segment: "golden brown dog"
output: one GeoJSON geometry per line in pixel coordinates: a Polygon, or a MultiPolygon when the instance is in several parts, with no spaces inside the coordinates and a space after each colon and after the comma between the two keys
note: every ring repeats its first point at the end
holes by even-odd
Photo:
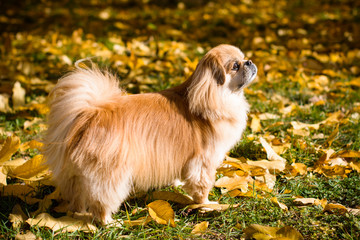
{"type": "Polygon", "coordinates": [[[152,188],[158,188],[180,179],[185,183],[184,188],[196,203],[207,203],[209,192],[214,184],[216,169],[222,161],[226,152],[236,144],[245,129],[249,107],[242,91],[256,76],[257,68],[250,60],[244,60],[244,55],[238,48],[228,45],[221,45],[212,49],[202,58],[193,74],[182,85],[156,93],[129,95],[119,88],[117,78],[94,67],[88,68],[79,68],[61,78],[50,95],[49,129],[46,137],[44,153],[63,198],[69,201],[70,210],[79,212],[88,211],[105,224],[112,221],[111,214],[117,211],[120,205],[132,191],[145,191],[152,188]]]}

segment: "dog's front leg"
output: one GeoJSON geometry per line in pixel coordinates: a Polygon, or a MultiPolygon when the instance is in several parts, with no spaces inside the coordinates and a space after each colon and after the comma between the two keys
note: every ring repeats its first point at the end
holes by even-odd
{"type": "Polygon", "coordinates": [[[204,157],[198,157],[200,158],[193,159],[187,163],[182,172],[182,178],[185,183],[183,188],[193,199],[195,203],[203,204],[204,203],[218,203],[216,202],[209,202],[208,197],[209,193],[213,186],[215,181],[216,170],[216,166],[210,161],[204,157]]]}

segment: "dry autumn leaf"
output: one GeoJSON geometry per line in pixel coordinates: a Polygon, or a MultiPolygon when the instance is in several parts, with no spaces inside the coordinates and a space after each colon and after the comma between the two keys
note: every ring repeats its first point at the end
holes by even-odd
{"type": "Polygon", "coordinates": [[[68,232],[83,231],[87,232],[92,231],[96,231],[97,227],[91,222],[85,222],[82,220],[76,219],[68,216],[64,216],[59,218],[55,218],[51,216],[47,213],[41,213],[35,218],[31,218],[26,221],[30,226],[47,227],[53,230],[54,231],[59,231],[63,232],[66,231],[68,232]]]}
{"type": "Polygon", "coordinates": [[[203,222],[196,224],[191,232],[193,234],[202,234],[207,230],[209,223],[210,222],[204,221],[203,222]]]}
{"type": "Polygon", "coordinates": [[[149,216],[145,216],[147,217],[141,217],[135,220],[126,220],[125,219],[124,224],[132,227],[133,226],[144,226],[148,224],[151,220],[152,218],[149,216]]]}
{"type": "Polygon", "coordinates": [[[175,214],[169,203],[165,201],[161,200],[157,200],[147,205],[149,212],[150,215],[157,223],[167,225],[169,224],[170,226],[175,227],[176,225],[174,219],[175,218],[175,214]]]}
{"type": "Polygon", "coordinates": [[[9,216],[9,220],[12,224],[12,227],[15,229],[20,227],[28,218],[24,212],[19,204],[16,204],[13,208],[11,214],[9,216]]]}
{"type": "Polygon", "coordinates": [[[16,136],[10,136],[6,138],[5,142],[2,147],[0,151],[0,163],[10,160],[11,156],[17,151],[20,145],[20,139],[16,136]]]}
{"type": "Polygon", "coordinates": [[[274,197],[270,199],[273,204],[278,207],[282,209],[283,210],[288,211],[288,207],[283,203],[279,202],[277,198],[275,197],[274,197]]]}
{"type": "Polygon", "coordinates": [[[295,229],[289,226],[281,227],[276,227],[264,226],[257,224],[251,224],[251,225],[247,227],[244,231],[245,235],[245,239],[251,239],[262,240],[266,239],[270,240],[271,239],[292,240],[302,240],[304,239],[300,233],[295,229]]]}
{"type": "Polygon", "coordinates": [[[23,164],[15,168],[11,173],[12,177],[15,177],[23,180],[32,181],[37,181],[43,179],[45,178],[43,177],[49,176],[50,173],[46,164],[45,166],[45,161],[43,157],[43,155],[36,155],[31,159],[27,161],[23,164]]]}
{"type": "Polygon", "coordinates": [[[188,205],[187,208],[190,209],[204,209],[206,211],[224,211],[228,209],[229,208],[235,208],[239,206],[239,204],[229,205],[231,204],[214,204],[211,203],[207,204],[196,204],[188,205]]]}

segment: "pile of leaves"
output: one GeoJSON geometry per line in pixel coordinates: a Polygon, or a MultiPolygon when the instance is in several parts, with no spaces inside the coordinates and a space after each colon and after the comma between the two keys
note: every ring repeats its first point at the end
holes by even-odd
{"type": "Polygon", "coordinates": [[[127,237],[210,238],[283,239],[355,239],[360,237],[360,150],[360,46],[359,3],[355,1],[321,1],[317,2],[291,1],[199,1],[166,2],[146,1],[95,1],[23,1],[19,3],[8,1],[0,3],[0,146],[0,194],[1,224],[0,238],[47,238],[51,236],[115,238],[120,236],[127,237]],[[247,128],[241,142],[225,156],[223,165],[219,168],[216,182],[210,198],[220,204],[201,205],[193,203],[179,187],[170,187],[130,199],[120,209],[113,226],[102,227],[94,223],[91,215],[68,212],[66,206],[51,180],[51,173],[44,162],[41,152],[41,140],[46,129],[47,96],[59,77],[72,68],[76,60],[89,57],[101,66],[115,73],[121,81],[122,86],[130,93],[138,93],[158,91],[181,83],[193,72],[199,60],[210,48],[222,43],[229,43],[240,47],[246,56],[258,66],[259,73],[255,83],[244,92],[251,106],[247,128]]]}

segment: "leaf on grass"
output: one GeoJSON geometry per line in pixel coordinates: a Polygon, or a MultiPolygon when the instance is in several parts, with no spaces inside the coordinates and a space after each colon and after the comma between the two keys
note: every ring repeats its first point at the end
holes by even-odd
{"type": "Polygon", "coordinates": [[[24,212],[19,204],[17,204],[13,207],[12,212],[9,216],[9,220],[12,224],[12,227],[15,229],[19,228],[28,218],[24,212]]]}
{"type": "Polygon", "coordinates": [[[13,108],[15,109],[21,106],[24,106],[25,104],[25,96],[26,92],[24,88],[22,88],[20,82],[16,81],[12,90],[13,92],[12,98],[13,104],[13,108]]]}
{"type": "Polygon", "coordinates": [[[360,209],[347,208],[347,211],[352,214],[356,216],[360,216],[360,209]]]}
{"type": "Polygon", "coordinates": [[[324,209],[325,212],[335,213],[338,214],[338,213],[343,214],[347,212],[348,212],[347,208],[344,206],[340,204],[334,204],[330,203],[326,205],[324,209]]]}
{"type": "Polygon", "coordinates": [[[330,147],[337,136],[339,132],[339,125],[337,125],[335,129],[329,136],[326,140],[324,144],[322,145],[326,148],[329,148],[330,147]]]}
{"type": "Polygon", "coordinates": [[[246,163],[252,166],[254,166],[261,167],[261,168],[269,170],[269,172],[273,173],[274,172],[282,172],[285,168],[286,164],[287,163],[281,160],[272,160],[274,161],[262,160],[254,161],[248,160],[246,163]]]}
{"type": "Polygon", "coordinates": [[[247,227],[244,231],[245,235],[245,239],[251,239],[262,240],[266,239],[270,240],[271,239],[292,240],[302,240],[304,239],[300,233],[295,229],[289,226],[280,227],[276,227],[264,226],[257,224],[251,224],[251,225],[247,227]]]}
{"type": "Polygon", "coordinates": [[[236,189],[240,189],[243,192],[247,192],[248,190],[248,184],[253,182],[253,179],[249,176],[242,176],[234,175],[233,177],[229,177],[225,176],[219,179],[215,182],[215,187],[219,187],[225,188],[229,191],[236,189]]]}
{"type": "MultiPolygon", "coordinates": [[[[254,178],[258,181],[256,182],[260,182],[266,185],[266,191],[270,190],[270,192],[271,192],[275,185],[276,181],[276,175],[272,174],[271,175],[268,171],[265,175],[261,176],[257,176],[254,178]]],[[[259,186],[260,185],[256,185],[258,189],[259,186]]],[[[262,188],[261,190],[263,190],[262,188]]]]}
{"type": "Polygon", "coordinates": [[[294,204],[302,206],[317,205],[321,205],[324,209],[327,203],[327,200],[325,199],[319,200],[321,199],[311,198],[297,198],[293,200],[294,204]]]}
{"type": "Polygon", "coordinates": [[[153,191],[150,196],[155,200],[161,200],[170,201],[184,205],[188,205],[193,203],[193,200],[189,197],[183,194],[174,192],[162,191],[153,191]]]}
{"type": "Polygon", "coordinates": [[[292,163],[291,165],[287,165],[285,170],[284,170],[286,178],[291,178],[295,177],[299,175],[306,175],[307,171],[307,166],[305,164],[301,163],[292,163]]]}
{"type": "Polygon", "coordinates": [[[34,193],[34,188],[27,185],[14,184],[12,185],[7,185],[0,188],[0,196],[13,196],[19,198],[24,202],[30,205],[37,203],[42,200],[31,197],[32,193],[34,193]]]}
{"type": "Polygon", "coordinates": [[[256,115],[252,115],[252,118],[250,127],[253,133],[260,132],[261,130],[261,125],[260,120],[256,115]]]}
{"type": "Polygon", "coordinates": [[[175,227],[176,225],[174,220],[175,216],[175,214],[169,203],[165,201],[161,200],[157,200],[147,205],[149,212],[150,215],[157,223],[166,225],[170,224],[170,226],[175,227]]]}
{"type": "Polygon", "coordinates": [[[150,216],[146,216],[144,217],[140,217],[139,219],[133,220],[126,220],[125,219],[124,224],[132,227],[133,226],[144,226],[148,224],[152,219],[150,216]]]}
{"type": "Polygon", "coordinates": [[[260,142],[265,149],[265,150],[267,154],[267,159],[271,161],[281,161],[285,163],[286,163],[286,159],[283,158],[277,154],[276,153],[266,141],[265,139],[261,137],[260,140],[260,142]]]}
{"type": "Polygon", "coordinates": [[[203,222],[196,224],[191,232],[193,234],[202,234],[207,230],[209,223],[210,222],[204,221],[203,222]]]}
{"type": "Polygon", "coordinates": [[[2,168],[4,167],[0,166],[0,187],[2,186],[6,186],[7,184],[7,176],[1,171],[3,171],[2,168]]]}
{"type": "Polygon", "coordinates": [[[15,136],[8,136],[0,151],[0,163],[10,160],[11,156],[17,151],[20,145],[20,141],[19,137],[15,136]]]}
{"type": "Polygon", "coordinates": [[[10,112],[11,112],[11,109],[9,105],[9,95],[5,94],[0,94],[0,112],[5,112],[3,113],[10,112]]]}
{"type": "Polygon", "coordinates": [[[235,208],[239,206],[239,204],[229,205],[231,204],[193,204],[186,207],[189,209],[204,209],[208,211],[224,211],[228,209],[229,208],[235,208]]]}
{"type": "Polygon", "coordinates": [[[26,161],[25,159],[19,158],[14,160],[4,162],[2,168],[2,172],[6,175],[11,175],[12,171],[19,166],[25,163],[26,161]]]}
{"type": "Polygon", "coordinates": [[[278,207],[282,209],[283,210],[288,211],[288,207],[283,203],[279,202],[277,198],[275,197],[274,197],[270,199],[273,204],[278,207]]]}
{"type": "Polygon", "coordinates": [[[29,219],[26,221],[30,226],[47,227],[55,231],[61,230],[61,232],[65,232],[86,231],[86,232],[91,231],[96,231],[97,227],[91,222],[86,222],[82,220],[76,219],[68,216],[64,216],[59,218],[55,218],[51,216],[47,213],[41,213],[35,218],[29,219]]]}
{"type": "Polygon", "coordinates": [[[27,229],[26,233],[23,234],[19,232],[15,237],[15,240],[40,240],[43,238],[39,237],[36,237],[36,235],[30,231],[28,230],[27,229]]]}
{"type": "Polygon", "coordinates": [[[36,155],[31,159],[25,162],[23,165],[19,166],[12,171],[11,175],[14,177],[24,180],[33,181],[37,181],[42,179],[50,174],[49,170],[47,165],[45,165],[45,161],[43,155],[36,155]]]}
{"type": "Polygon", "coordinates": [[[331,155],[330,158],[342,157],[343,158],[360,158],[360,153],[359,151],[351,150],[344,150],[340,151],[331,155]]]}

